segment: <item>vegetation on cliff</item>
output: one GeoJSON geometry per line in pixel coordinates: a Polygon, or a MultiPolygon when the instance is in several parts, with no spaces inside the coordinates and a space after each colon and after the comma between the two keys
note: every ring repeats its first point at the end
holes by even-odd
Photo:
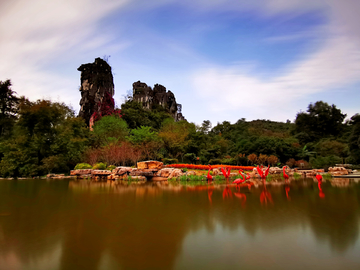
{"type": "Polygon", "coordinates": [[[43,175],[50,172],[67,172],[80,162],[86,162],[92,165],[102,162],[107,165],[132,165],[139,160],[148,159],[162,160],[166,163],[176,163],[246,165],[262,164],[267,165],[288,164],[289,166],[326,168],[335,164],[344,162],[356,164],[360,164],[360,114],[353,115],[350,120],[344,122],[346,115],[333,105],[320,101],[309,105],[308,110],[297,115],[294,123],[284,123],[265,120],[248,121],[240,118],[234,125],[227,121],[219,123],[213,127],[210,121],[206,120],[200,125],[183,121],[176,122],[161,106],[155,107],[151,110],[145,109],[137,102],[129,99],[115,113],[101,117],[95,122],[92,133],[82,118],[78,118],[70,107],[62,103],[45,100],[30,101],[25,97],[18,97],[11,89],[11,81],[0,82],[1,95],[0,118],[0,176],[10,177],[43,175]]]}

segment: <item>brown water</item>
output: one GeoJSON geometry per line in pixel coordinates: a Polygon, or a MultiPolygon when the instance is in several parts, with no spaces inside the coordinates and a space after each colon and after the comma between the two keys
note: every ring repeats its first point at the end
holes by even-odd
{"type": "Polygon", "coordinates": [[[318,184],[310,179],[294,182],[287,186],[273,186],[253,188],[242,187],[240,192],[234,187],[219,186],[199,187],[149,184],[123,185],[112,185],[104,183],[34,180],[0,181],[0,269],[67,269],[206,269],[360,269],[359,215],[360,211],[360,185],[348,180],[322,184],[323,193],[319,194],[318,184]]]}

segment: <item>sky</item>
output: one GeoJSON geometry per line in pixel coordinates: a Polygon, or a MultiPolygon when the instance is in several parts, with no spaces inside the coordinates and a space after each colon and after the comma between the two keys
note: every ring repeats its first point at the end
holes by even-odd
{"type": "Polygon", "coordinates": [[[294,121],[297,113],[306,111],[309,104],[320,100],[337,106],[348,118],[360,111],[360,0],[150,0],[0,0],[0,81],[11,79],[13,89],[19,96],[23,95],[34,101],[43,98],[64,102],[78,112],[80,97],[80,72],[76,70],[81,64],[92,63],[97,57],[106,58],[112,67],[115,87],[115,102],[119,106],[124,102],[124,98],[132,89],[132,83],[139,80],[153,87],[157,82],[174,93],[178,104],[182,104],[182,113],[188,121],[200,124],[205,120],[210,120],[213,126],[224,121],[234,123],[243,117],[248,121],[259,119],[278,121],[294,121]]]}

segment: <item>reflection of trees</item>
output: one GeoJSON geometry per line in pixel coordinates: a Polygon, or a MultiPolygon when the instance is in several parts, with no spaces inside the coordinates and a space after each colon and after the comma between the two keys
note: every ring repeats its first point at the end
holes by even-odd
{"type": "MultiPolygon", "coordinates": [[[[262,188],[242,189],[242,193],[246,196],[246,205],[235,196],[223,200],[224,185],[211,187],[211,204],[209,203],[207,187],[173,187],[166,185],[117,185],[106,183],[74,182],[69,183],[64,181],[46,183],[37,181],[29,182],[0,182],[0,213],[9,213],[9,216],[0,216],[0,259],[13,251],[25,266],[31,260],[46,256],[62,240],[61,269],[98,269],[100,263],[104,254],[108,254],[124,269],[142,268],[171,269],[181,250],[183,240],[190,231],[195,231],[203,227],[212,233],[217,223],[229,230],[236,230],[241,226],[251,235],[255,235],[259,230],[270,233],[301,224],[310,227],[318,240],[328,242],[334,251],[344,252],[358,240],[359,194],[358,186],[340,189],[332,187],[326,182],[323,187],[327,197],[322,200],[318,197],[317,183],[307,182],[307,187],[298,182],[291,184],[291,201],[287,200],[284,186],[268,186],[267,191],[272,195],[273,203],[262,207],[259,200],[262,188]]],[[[237,191],[235,187],[229,187],[233,193],[237,191]]]]}

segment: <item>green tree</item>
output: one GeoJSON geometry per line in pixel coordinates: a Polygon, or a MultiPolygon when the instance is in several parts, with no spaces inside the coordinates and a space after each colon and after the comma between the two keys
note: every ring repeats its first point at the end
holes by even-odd
{"type": "Polygon", "coordinates": [[[40,175],[53,171],[67,171],[80,160],[81,155],[87,144],[87,130],[82,119],[78,119],[74,117],[74,112],[63,103],[52,102],[48,100],[39,100],[35,102],[31,102],[25,98],[21,98],[19,105],[19,118],[14,127],[13,136],[9,139],[5,140],[0,143],[0,148],[4,155],[0,164],[1,169],[0,173],[4,176],[29,176],[40,175]]]}
{"type": "Polygon", "coordinates": [[[19,101],[19,98],[15,96],[15,92],[11,90],[11,82],[10,80],[6,80],[5,82],[0,81],[0,139],[5,134],[9,135],[11,130],[14,123],[17,118],[17,114],[19,101]]]}
{"type": "Polygon", "coordinates": [[[109,115],[111,116],[106,116],[102,117],[99,121],[95,122],[93,129],[98,144],[106,145],[107,144],[114,141],[124,141],[129,132],[128,126],[125,120],[115,115],[109,115]]]}
{"type": "Polygon", "coordinates": [[[154,131],[153,132],[151,127],[140,126],[142,127],[135,129],[134,129],[130,131],[130,136],[127,137],[128,141],[129,141],[134,145],[139,147],[139,149],[142,149],[143,155],[145,159],[157,158],[157,151],[161,148],[162,144],[162,142],[158,135],[158,133],[154,131]]]}
{"type": "Polygon", "coordinates": [[[165,148],[166,148],[167,152],[171,157],[176,158],[179,156],[183,156],[186,152],[186,147],[189,143],[188,136],[190,133],[191,128],[195,132],[195,125],[187,122],[188,121],[182,121],[176,122],[172,119],[166,119],[164,122],[162,127],[159,133],[159,137],[163,140],[165,148]]]}
{"type": "Polygon", "coordinates": [[[142,126],[147,126],[151,127],[156,130],[160,129],[163,121],[167,118],[172,118],[168,112],[162,107],[158,105],[154,105],[150,110],[143,108],[140,103],[133,101],[129,100],[121,105],[121,111],[123,115],[122,117],[127,123],[129,128],[132,129],[140,128],[142,126]]]}
{"type": "Polygon", "coordinates": [[[319,101],[314,104],[309,104],[307,112],[302,112],[297,114],[295,122],[295,133],[300,141],[301,143],[305,143],[318,140],[322,138],[332,136],[337,137],[342,131],[344,127],[343,122],[347,114],[342,114],[341,110],[337,109],[335,105],[329,105],[325,102],[319,101]]]}
{"type": "Polygon", "coordinates": [[[360,164],[360,114],[355,114],[355,115],[351,117],[350,125],[352,128],[351,133],[349,139],[349,144],[350,158],[351,156],[350,162],[357,163],[355,164],[360,164]]]}

